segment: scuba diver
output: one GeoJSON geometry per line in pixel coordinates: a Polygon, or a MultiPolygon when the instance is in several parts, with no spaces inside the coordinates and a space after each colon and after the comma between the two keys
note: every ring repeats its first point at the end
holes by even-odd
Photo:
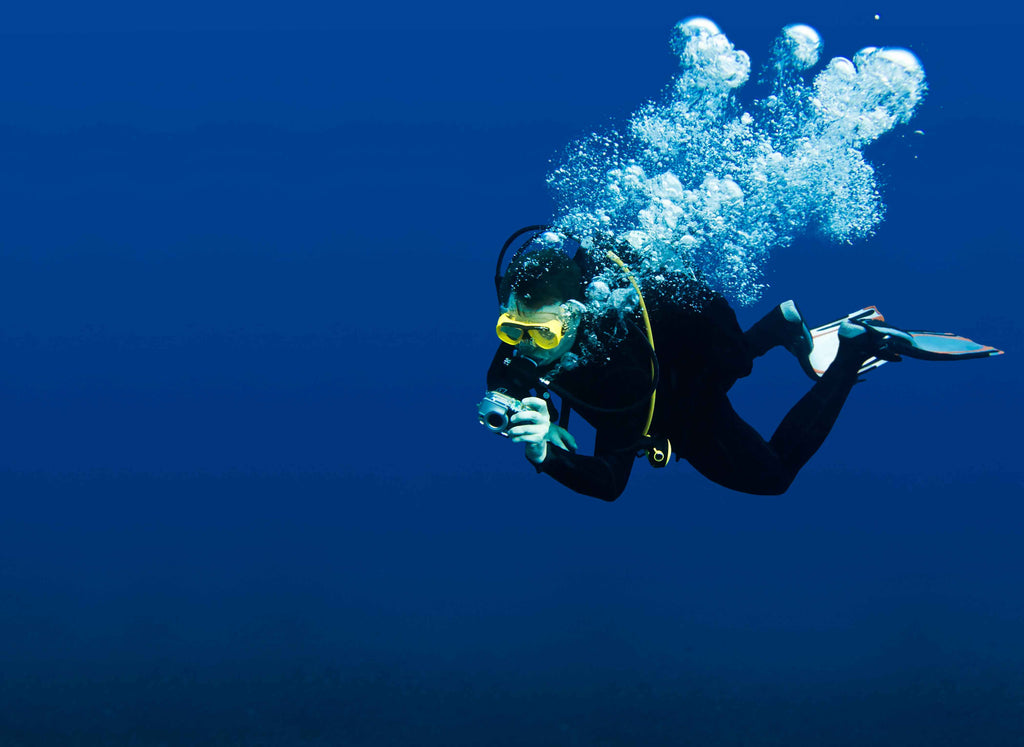
{"type": "MultiPolygon", "coordinates": [[[[826,438],[861,373],[906,355],[933,361],[995,356],[1002,352],[953,334],[906,331],[887,325],[873,306],[810,331],[793,301],[782,303],[744,332],[728,302],[693,275],[675,277],[670,290],[657,283],[643,291],[627,265],[615,251],[578,250],[570,257],[560,236],[542,225],[516,231],[501,250],[495,280],[501,312],[495,329],[501,342],[487,373],[487,393],[478,406],[479,422],[525,447],[525,456],[537,469],[574,491],[610,502],[625,490],[636,457],[645,455],[654,467],[664,467],[672,456],[686,460],[704,476],[726,488],[757,495],[782,495],[826,438]],[[816,383],[789,411],[768,441],[734,411],[727,394],[735,382],[751,373],[753,360],[779,345],[789,350],[816,383]],[[616,264],[635,292],[634,312],[598,314],[586,302],[602,289],[595,261],[616,264]],[[573,409],[596,430],[593,456],[580,454],[567,426],[573,409]],[[533,234],[517,251],[502,275],[502,258],[514,240],[529,231],[533,234]],[[552,392],[560,398],[560,412],[551,398],[552,392]]],[[[631,247],[625,244],[616,250],[629,259],[631,247]]]]}

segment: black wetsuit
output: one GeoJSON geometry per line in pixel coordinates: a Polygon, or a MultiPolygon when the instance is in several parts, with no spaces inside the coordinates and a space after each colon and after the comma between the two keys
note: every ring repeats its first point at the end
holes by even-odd
{"type": "MultiPolygon", "coordinates": [[[[768,495],[784,493],[804,464],[823,443],[857,378],[857,366],[837,361],[786,416],[768,441],[736,414],[726,394],[736,380],[749,374],[758,351],[738,325],[735,314],[724,299],[714,295],[697,310],[668,306],[651,309],[651,320],[660,369],[655,412],[650,433],[670,439],[677,458],[686,458],[701,474],[728,488],[747,493],[768,495]]],[[[574,454],[549,443],[545,460],[536,468],[577,492],[610,501],[616,499],[626,488],[649,409],[649,400],[643,396],[651,384],[650,354],[644,334],[636,328],[605,359],[562,372],[551,379],[553,389],[562,389],[573,398],[572,408],[596,429],[595,455],[574,454]],[[595,410],[584,403],[603,408],[629,407],[624,411],[609,413],[595,410]]],[[[513,347],[501,345],[487,373],[488,389],[501,389],[518,398],[528,396],[530,383],[515,372],[513,347]]]]}

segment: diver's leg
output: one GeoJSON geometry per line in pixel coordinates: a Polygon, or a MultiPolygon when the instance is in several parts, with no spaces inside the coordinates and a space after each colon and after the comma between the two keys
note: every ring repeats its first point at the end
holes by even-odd
{"type": "Polygon", "coordinates": [[[719,484],[734,490],[757,495],[775,495],[783,493],[791,483],[795,473],[788,470],[771,445],[751,426],[736,413],[724,391],[705,389],[696,397],[691,410],[685,415],[690,436],[682,454],[702,475],[719,484]]]}
{"type": "Polygon", "coordinates": [[[831,430],[851,390],[858,380],[858,370],[869,357],[886,355],[888,360],[900,360],[884,350],[887,341],[881,336],[868,334],[861,325],[845,323],[839,329],[839,348],[835,359],[811,390],[789,411],[776,430],[769,443],[785,467],[794,476],[819,448],[831,430]]]}
{"type": "Polygon", "coordinates": [[[830,432],[857,379],[856,367],[851,371],[831,368],[791,409],[783,419],[770,439],[769,444],[792,479],[820,447],[830,432]]]}
{"type": "Polygon", "coordinates": [[[698,312],[684,308],[669,308],[661,312],[661,323],[656,326],[655,341],[663,371],[680,370],[684,378],[711,378],[727,389],[737,380],[751,374],[754,357],[751,352],[748,340],[737,319],[734,311],[723,297],[716,296],[705,303],[698,312]]]}
{"type": "Polygon", "coordinates": [[[773,309],[744,333],[751,352],[754,357],[762,356],[774,347],[783,346],[796,356],[806,356],[810,354],[813,343],[811,335],[801,314],[794,301],[788,300],[773,309]]]}
{"type": "Polygon", "coordinates": [[[840,349],[835,361],[816,384],[793,407],[767,442],[735,412],[724,391],[707,388],[695,396],[687,417],[692,429],[692,436],[684,455],[698,471],[721,485],[751,494],[772,495],[784,493],[800,470],[820,447],[831,430],[850,392],[857,381],[857,371],[864,360],[874,354],[870,342],[863,339],[851,340],[841,337],[840,349]]]}

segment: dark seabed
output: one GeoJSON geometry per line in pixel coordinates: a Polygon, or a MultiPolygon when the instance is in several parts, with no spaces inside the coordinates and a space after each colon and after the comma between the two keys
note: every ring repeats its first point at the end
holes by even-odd
{"type": "MultiPolygon", "coordinates": [[[[923,3],[714,7],[658,2],[647,7],[547,6],[341,9],[184,5],[173,18],[134,7],[10,11],[0,46],[0,260],[4,395],[0,447],[0,747],[48,745],[653,745],[987,747],[1024,744],[1024,471],[1021,466],[1020,186],[1024,93],[1017,76],[1021,11],[978,8],[948,16],[923,3]],[[887,217],[872,238],[847,246],[804,235],[767,264],[764,300],[737,312],[747,325],[787,297],[820,322],[873,303],[897,326],[956,331],[1008,351],[1000,358],[949,365],[909,361],[882,368],[857,387],[829,440],[783,497],[742,496],[708,482],[683,461],[657,473],[638,463],[626,495],[611,505],[574,494],[534,472],[515,447],[479,428],[474,413],[494,347],[493,262],[504,238],[518,227],[552,218],[545,174],[562,147],[654,97],[676,71],[666,40],[676,20],[707,14],[760,69],[782,25],[807,22],[822,34],[825,59],[882,44],[910,48],[924,64],[930,91],[913,119],[865,150],[880,182],[887,217]]],[[[768,355],[734,391],[735,408],[767,434],[808,386],[797,366],[783,353],[768,355]]]]}

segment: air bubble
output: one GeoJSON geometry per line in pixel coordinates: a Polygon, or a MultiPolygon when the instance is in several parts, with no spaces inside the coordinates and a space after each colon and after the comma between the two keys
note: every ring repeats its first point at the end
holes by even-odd
{"type": "Polygon", "coordinates": [[[809,26],[801,24],[791,24],[784,28],[782,34],[776,42],[775,51],[779,65],[790,67],[795,70],[805,70],[817,64],[822,48],[822,39],[816,30],[809,26]]]}
{"type": "MultiPolygon", "coordinates": [[[[710,19],[695,16],[676,24],[669,44],[681,63],[679,73],[662,98],[640,106],[623,129],[597,133],[571,145],[547,176],[556,198],[555,229],[601,247],[618,244],[629,251],[631,268],[642,286],[677,284],[682,295],[693,285],[677,281],[699,275],[709,286],[740,304],[756,302],[764,290],[763,273],[771,254],[807,233],[817,233],[841,246],[871,236],[884,214],[874,170],[863,157],[863,147],[912,118],[926,91],[925,73],[917,56],[904,48],[866,47],[851,58],[834,57],[815,75],[823,45],[819,32],[803,23],[784,27],[772,50],[775,80],[767,96],[743,106],[737,92],[750,76],[750,61],[710,19]]],[[[587,290],[590,303],[620,304],[621,276],[610,274],[587,290]]]]}

